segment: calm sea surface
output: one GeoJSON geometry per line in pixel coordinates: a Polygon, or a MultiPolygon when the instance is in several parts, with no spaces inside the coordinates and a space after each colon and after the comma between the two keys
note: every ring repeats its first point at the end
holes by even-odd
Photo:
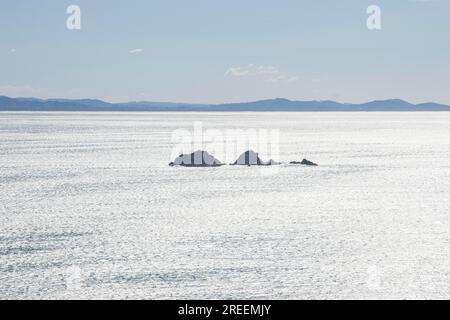
{"type": "MultiPolygon", "coordinates": [[[[345,298],[450,298],[450,113],[0,113],[0,299],[128,298],[167,299],[182,298],[215,299],[226,298],[276,299],[345,298]],[[257,167],[173,168],[168,166],[178,142],[172,138],[182,131],[193,132],[195,121],[201,121],[203,132],[213,129],[220,135],[234,129],[278,130],[280,141],[271,141],[279,150],[276,160],[284,161],[308,159],[318,163],[319,167],[282,165],[270,172],[257,167]]],[[[222,161],[230,157],[208,147],[208,141],[205,147],[222,161]]]]}

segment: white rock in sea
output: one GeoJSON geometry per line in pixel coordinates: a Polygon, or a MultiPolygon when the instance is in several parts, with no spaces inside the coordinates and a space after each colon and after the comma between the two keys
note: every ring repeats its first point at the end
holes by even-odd
{"type": "Polygon", "coordinates": [[[219,160],[215,158],[206,151],[199,150],[189,154],[182,154],[176,158],[173,162],[169,163],[170,166],[199,167],[215,167],[223,165],[219,160]]]}

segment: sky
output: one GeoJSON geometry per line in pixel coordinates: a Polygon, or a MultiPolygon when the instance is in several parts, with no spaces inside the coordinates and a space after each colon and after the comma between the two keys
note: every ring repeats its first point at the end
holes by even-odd
{"type": "Polygon", "coordinates": [[[163,101],[197,103],[225,103],[277,98],[297,100],[329,100],[357,103],[380,99],[400,98],[415,103],[431,101],[450,104],[450,1],[446,0],[228,0],[130,0],[126,1],[100,0],[0,0],[0,95],[15,97],[64,98],[97,98],[112,102],[137,101],[163,101]],[[69,16],[66,11],[69,5],[78,5],[81,10],[81,30],[69,30],[65,24],[69,16]],[[381,10],[381,30],[368,30],[366,23],[369,16],[366,11],[369,5],[378,5],[381,10]]]}

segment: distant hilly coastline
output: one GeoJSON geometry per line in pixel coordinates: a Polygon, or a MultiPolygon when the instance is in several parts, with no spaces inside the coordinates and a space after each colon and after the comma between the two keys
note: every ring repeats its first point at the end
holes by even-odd
{"type": "Polygon", "coordinates": [[[0,96],[0,111],[82,111],[86,112],[90,111],[95,112],[105,111],[136,112],[251,112],[345,112],[382,112],[390,111],[394,112],[407,111],[450,111],[450,106],[436,103],[431,103],[413,104],[400,99],[382,100],[378,100],[360,104],[341,103],[333,101],[294,101],[281,98],[251,102],[222,104],[195,104],[160,102],[139,102],[111,103],[94,99],[49,99],[27,98],[12,98],[4,96],[0,96]]]}

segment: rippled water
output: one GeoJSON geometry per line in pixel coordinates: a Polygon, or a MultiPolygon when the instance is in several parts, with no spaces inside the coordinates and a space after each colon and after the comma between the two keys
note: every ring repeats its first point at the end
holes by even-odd
{"type": "Polygon", "coordinates": [[[148,298],[248,298],[295,299],[328,298],[450,298],[450,113],[171,113],[0,113],[0,298],[148,298]],[[279,130],[279,161],[308,159],[320,163],[318,168],[282,165],[276,171],[265,174],[257,167],[173,168],[168,166],[175,143],[170,139],[175,129],[193,129],[193,121],[202,121],[203,128],[226,129],[266,128],[279,130]]]}

